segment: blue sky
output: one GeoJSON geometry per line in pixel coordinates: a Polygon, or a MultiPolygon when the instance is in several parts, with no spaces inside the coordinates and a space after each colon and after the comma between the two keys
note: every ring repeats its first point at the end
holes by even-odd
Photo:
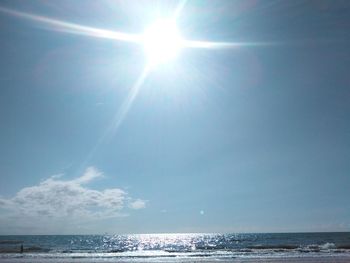
{"type": "Polygon", "coordinates": [[[58,31],[52,26],[11,14],[8,10],[43,16],[86,26],[137,34],[158,17],[171,15],[178,5],[177,1],[38,1],[0,1],[0,230],[0,234],[85,233],[233,232],[347,231],[350,227],[350,121],[350,57],[349,46],[350,4],[346,1],[186,1],[177,21],[183,37],[191,39],[257,44],[223,49],[183,49],[176,59],[153,70],[147,75],[127,113],[117,129],[110,128],[133,86],[142,73],[147,62],[141,45],[126,42],[58,31]]]}

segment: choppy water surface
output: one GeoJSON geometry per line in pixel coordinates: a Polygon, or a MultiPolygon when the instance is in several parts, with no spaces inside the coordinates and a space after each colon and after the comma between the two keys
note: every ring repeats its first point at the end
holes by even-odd
{"type": "Polygon", "coordinates": [[[243,258],[297,257],[310,257],[335,256],[350,257],[350,233],[288,233],[284,234],[160,234],[138,235],[70,235],[62,236],[58,235],[38,236],[0,236],[0,259],[21,258],[53,259],[62,258],[99,258],[128,260],[141,259],[156,259],[177,258],[182,259],[201,258],[220,259],[243,258]],[[21,244],[23,244],[24,253],[19,253],[21,244]]]}

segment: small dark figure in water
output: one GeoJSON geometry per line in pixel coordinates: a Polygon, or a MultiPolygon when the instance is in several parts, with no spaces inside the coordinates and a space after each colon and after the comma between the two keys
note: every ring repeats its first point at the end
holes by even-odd
{"type": "Polygon", "coordinates": [[[24,249],[23,248],[23,244],[21,244],[20,251],[20,253],[23,253],[24,249]]]}

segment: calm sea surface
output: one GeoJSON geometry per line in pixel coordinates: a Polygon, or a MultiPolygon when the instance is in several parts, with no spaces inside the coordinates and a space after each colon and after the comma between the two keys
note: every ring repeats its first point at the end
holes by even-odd
{"type": "Polygon", "coordinates": [[[37,236],[33,235],[19,236],[0,236],[0,260],[19,259],[31,261],[47,259],[51,261],[55,259],[73,259],[78,258],[111,260],[116,261],[134,261],[138,259],[156,261],[170,259],[200,259],[226,260],[236,258],[242,258],[305,257],[350,257],[350,233],[286,233],[284,234],[170,234],[116,235],[46,235],[37,236]],[[19,253],[21,245],[23,243],[23,253],[19,253]]]}

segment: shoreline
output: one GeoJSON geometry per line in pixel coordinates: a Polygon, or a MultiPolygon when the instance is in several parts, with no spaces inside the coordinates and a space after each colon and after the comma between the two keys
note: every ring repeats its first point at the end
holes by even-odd
{"type": "Polygon", "coordinates": [[[24,257],[20,257],[21,255],[18,255],[19,257],[7,258],[0,258],[0,262],[5,263],[98,263],[102,262],[107,263],[122,263],[143,262],[147,262],[186,263],[195,263],[199,262],[214,263],[276,263],[280,262],[285,263],[346,263],[350,262],[350,255],[328,256],[320,256],[314,257],[310,256],[300,257],[269,257],[245,258],[241,257],[233,258],[200,258],[196,257],[188,258],[179,258],[175,257],[171,258],[170,257],[162,258],[114,258],[95,257],[87,258],[88,257],[80,258],[70,258],[52,258],[24,257]]]}

